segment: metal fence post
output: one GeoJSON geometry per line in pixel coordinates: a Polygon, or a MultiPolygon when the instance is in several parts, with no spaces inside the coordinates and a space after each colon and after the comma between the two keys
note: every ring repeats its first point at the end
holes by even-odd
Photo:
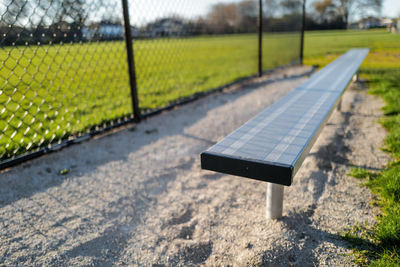
{"type": "Polygon", "coordinates": [[[138,122],[140,121],[140,112],[138,104],[137,84],[134,57],[134,51],[132,41],[131,28],[129,16],[128,4],[127,0],[122,0],[123,13],[124,21],[125,39],[127,52],[127,56],[129,76],[131,94],[132,104],[132,108],[134,116],[134,120],[138,122]]]}
{"type": "Polygon", "coordinates": [[[300,64],[303,65],[304,49],[304,35],[305,29],[306,11],[306,0],[303,0],[302,3],[302,21],[300,46],[300,64]]]}
{"type": "Polygon", "coordinates": [[[258,73],[261,78],[262,75],[262,41],[263,23],[263,19],[262,0],[259,0],[259,14],[258,37],[258,73]]]}

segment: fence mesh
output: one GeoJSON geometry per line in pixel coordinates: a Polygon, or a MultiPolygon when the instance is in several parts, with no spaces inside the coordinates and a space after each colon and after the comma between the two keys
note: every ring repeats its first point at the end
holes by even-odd
{"type": "Polygon", "coordinates": [[[263,5],[263,16],[262,20],[263,26],[263,58],[262,62],[264,71],[278,66],[286,65],[295,62],[299,59],[300,51],[300,40],[302,17],[302,1],[281,0],[283,1],[266,0],[263,5]]]}
{"type": "Polygon", "coordinates": [[[96,126],[131,113],[126,54],[121,25],[121,7],[118,1],[102,1],[100,5],[98,1],[14,1],[3,1],[0,30],[2,35],[0,57],[0,158],[7,158],[51,144],[57,143],[69,137],[74,138],[96,126]],[[102,26],[107,20],[107,27],[102,26]],[[113,17],[106,16],[113,13],[113,17]]]}
{"type": "Polygon", "coordinates": [[[209,1],[186,0],[154,1],[131,1],[131,6],[132,23],[140,28],[140,38],[134,42],[135,59],[140,105],[142,110],[151,109],[168,104],[174,100],[218,87],[233,81],[239,78],[249,76],[257,73],[257,19],[258,1],[244,1],[240,3],[219,3],[215,0],[212,6],[209,1]],[[254,22],[247,25],[242,25],[243,16],[240,12],[240,5],[248,5],[253,9],[254,22]],[[135,11],[153,14],[146,16],[135,16],[135,11]]]}
{"type": "MultiPolygon", "coordinates": [[[[68,140],[73,140],[94,130],[103,129],[116,121],[129,121],[133,116],[126,48],[124,40],[122,1],[106,0],[5,0],[0,2],[0,162],[59,144],[68,140]]],[[[188,0],[128,0],[133,44],[134,58],[139,107],[142,112],[156,109],[197,93],[206,91],[258,73],[258,42],[259,0],[230,1],[188,0]]],[[[299,58],[300,0],[263,0],[263,70],[290,63],[299,58]]]]}

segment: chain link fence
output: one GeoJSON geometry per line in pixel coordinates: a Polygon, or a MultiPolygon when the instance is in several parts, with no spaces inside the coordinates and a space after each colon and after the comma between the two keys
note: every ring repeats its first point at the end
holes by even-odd
{"type": "Polygon", "coordinates": [[[276,67],[293,63],[300,59],[301,0],[244,0],[240,1],[182,0],[124,0],[120,1],[108,0],[3,0],[0,6],[0,169],[26,159],[79,141],[99,132],[133,121],[166,107],[180,103],[214,89],[276,67]]]}

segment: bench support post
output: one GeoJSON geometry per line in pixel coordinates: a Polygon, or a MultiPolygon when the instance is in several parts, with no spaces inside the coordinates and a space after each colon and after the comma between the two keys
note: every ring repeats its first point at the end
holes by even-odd
{"type": "Polygon", "coordinates": [[[266,215],[267,219],[277,219],[282,217],[283,204],[284,186],[279,184],[269,183],[267,183],[266,200],[266,215]]]}
{"type": "Polygon", "coordinates": [[[353,75],[352,80],[354,82],[360,82],[359,76],[359,72],[358,71],[353,75]]]}

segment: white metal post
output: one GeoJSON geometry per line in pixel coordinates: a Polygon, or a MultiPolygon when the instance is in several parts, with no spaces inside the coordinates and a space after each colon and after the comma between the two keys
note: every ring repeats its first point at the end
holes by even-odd
{"type": "Polygon", "coordinates": [[[266,200],[266,215],[267,219],[277,219],[282,217],[283,204],[284,186],[279,184],[269,183],[267,183],[266,200]]]}
{"type": "Polygon", "coordinates": [[[359,76],[359,72],[358,71],[353,75],[352,80],[354,82],[360,82],[359,76]]]}

